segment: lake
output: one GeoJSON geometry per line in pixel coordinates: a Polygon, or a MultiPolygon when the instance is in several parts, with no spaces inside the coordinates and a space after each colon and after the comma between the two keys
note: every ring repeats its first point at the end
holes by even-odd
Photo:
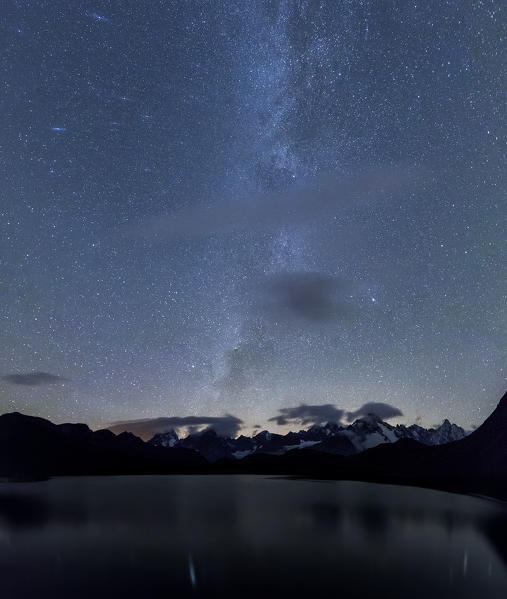
{"type": "Polygon", "coordinates": [[[354,482],[292,480],[281,477],[232,476],[156,476],[61,478],[41,482],[0,483],[0,577],[2,598],[149,597],[329,597],[472,598],[507,597],[507,511],[504,503],[424,489],[354,482]]]}

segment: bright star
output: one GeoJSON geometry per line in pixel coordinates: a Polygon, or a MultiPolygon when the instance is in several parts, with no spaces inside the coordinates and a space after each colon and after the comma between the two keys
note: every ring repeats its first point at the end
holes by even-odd
{"type": "Polygon", "coordinates": [[[110,22],[110,19],[103,15],[93,12],[85,12],[86,16],[96,21],[101,22],[107,23],[110,22]]]}

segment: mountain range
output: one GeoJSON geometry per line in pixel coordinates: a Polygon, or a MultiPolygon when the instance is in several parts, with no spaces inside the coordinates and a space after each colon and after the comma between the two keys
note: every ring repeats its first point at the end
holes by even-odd
{"type": "Polygon", "coordinates": [[[108,430],[91,431],[85,424],[54,424],[47,420],[18,413],[0,415],[0,477],[17,480],[36,479],[59,475],[154,474],[168,474],[172,473],[289,475],[316,478],[370,481],[431,487],[461,492],[473,492],[507,499],[507,392],[494,411],[479,428],[468,434],[447,422],[434,430],[415,427],[392,426],[372,416],[360,419],[346,427],[331,424],[285,435],[275,435],[264,431],[252,437],[242,437],[232,440],[209,430],[180,440],[173,432],[146,442],[129,433],[115,434],[108,430]]]}
{"type": "Polygon", "coordinates": [[[156,435],[148,442],[153,446],[171,448],[177,447],[195,450],[210,462],[225,458],[241,459],[256,453],[280,455],[292,450],[311,447],[315,450],[338,455],[352,455],[385,443],[394,443],[402,439],[412,439],[426,445],[439,445],[464,438],[467,434],[464,429],[446,420],[438,427],[427,429],[417,425],[406,426],[402,425],[392,426],[372,413],[347,426],[331,423],[322,426],[314,425],[308,429],[282,435],[263,431],[251,437],[242,435],[236,438],[220,436],[212,428],[191,434],[181,440],[173,429],[156,435]]]}
{"type": "Polygon", "coordinates": [[[285,453],[281,455],[253,454],[239,460],[223,459],[215,463],[215,471],[263,474],[280,474],[340,480],[358,480],[429,487],[458,492],[482,494],[507,500],[507,393],[505,393],[493,413],[474,431],[460,439],[439,445],[426,445],[413,438],[403,438],[393,443],[382,443],[377,446],[348,456],[326,454],[311,447],[285,453]]]}
{"type": "Polygon", "coordinates": [[[28,479],[62,475],[129,474],[203,471],[207,461],[194,451],[181,448],[168,450],[150,445],[127,431],[117,435],[106,429],[93,431],[85,424],[56,424],[44,419],[14,412],[0,415],[0,476],[15,479],[28,479]]]}

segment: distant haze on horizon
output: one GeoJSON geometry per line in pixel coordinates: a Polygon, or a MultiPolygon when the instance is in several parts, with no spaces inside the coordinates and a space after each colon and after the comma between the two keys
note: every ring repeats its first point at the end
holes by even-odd
{"type": "Polygon", "coordinates": [[[344,419],[375,402],[392,423],[436,425],[446,418],[469,430],[490,415],[506,388],[507,276],[505,229],[507,178],[505,88],[505,3],[377,2],[236,1],[139,3],[99,0],[91,8],[64,0],[40,0],[35,3],[8,2],[3,14],[0,71],[4,88],[0,174],[0,288],[2,336],[0,351],[0,413],[18,411],[59,421],[86,422],[95,428],[119,421],[165,417],[205,426],[212,423],[238,430],[298,430],[330,416],[344,419]]]}

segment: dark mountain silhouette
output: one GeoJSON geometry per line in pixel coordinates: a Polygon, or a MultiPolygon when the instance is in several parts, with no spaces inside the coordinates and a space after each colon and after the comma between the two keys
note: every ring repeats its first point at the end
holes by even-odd
{"type": "Polygon", "coordinates": [[[280,474],[289,474],[306,477],[371,481],[431,487],[453,491],[478,493],[507,499],[507,392],[491,415],[476,431],[462,439],[442,445],[429,446],[409,438],[403,438],[394,443],[385,443],[350,456],[327,456],[314,448],[291,451],[281,456],[255,454],[241,460],[235,465],[231,460],[218,462],[215,467],[223,471],[280,474]]]}
{"type": "Polygon", "coordinates": [[[190,435],[186,438],[179,441],[178,446],[196,451],[210,462],[213,462],[221,458],[231,455],[233,449],[230,438],[219,436],[215,430],[211,429],[205,431],[190,435]]]}
{"type": "Polygon", "coordinates": [[[503,396],[493,413],[487,418],[483,424],[467,437],[456,443],[446,446],[445,451],[446,464],[462,475],[470,475],[488,477],[496,477],[500,476],[507,477],[507,391],[503,396]]]}
{"type": "Polygon", "coordinates": [[[453,490],[488,494],[507,498],[507,392],[502,398],[494,411],[478,429],[462,439],[442,445],[434,446],[422,446],[410,440],[401,441],[390,446],[384,445],[350,458],[347,464],[347,473],[363,479],[389,480],[453,490]]]}
{"type": "Polygon", "coordinates": [[[32,477],[45,477],[55,475],[111,474],[186,472],[202,470],[207,462],[194,451],[185,449],[163,449],[150,446],[130,433],[122,433],[117,436],[107,430],[91,431],[85,424],[66,424],[56,425],[47,420],[18,413],[10,413],[0,416],[0,475],[17,478],[32,477]]]}
{"type": "MultiPolygon", "coordinates": [[[[130,433],[115,435],[108,430],[92,431],[84,424],[54,424],[44,419],[13,413],[0,415],[0,476],[15,478],[33,478],[58,475],[196,473],[246,473],[290,475],[317,478],[360,480],[424,486],[507,498],[507,393],[490,417],[475,431],[462,439],[441,445],[426,445],[411,438],[402,438],[396,442],[387,442],[348,456],[353,444],[347,436],[330,434],[321,427],[313,427],[307,431],[300,431],[312,445],[305,445],[298,433],[286,435],[273,435],[265,431],[251,438],[239,437],[236,452],[247,452],[253,441],[259,449],[240,458],[230,457],[230,439],[210,430],[187,437],[192,448],[157,446],[143,441],[130,433]],[[332,451],[319,450],[327,443],[344,443],[332,451]],[[319,442],[320,435],[325,435],[326,439],[319,442]],[[203,455],[194,450],[197,445],[203,455]]],[[[372,431],[390,436],[394,427],[384,431],[385,423],[372,417],[354,427],[368,438],[372,431]]]]}

